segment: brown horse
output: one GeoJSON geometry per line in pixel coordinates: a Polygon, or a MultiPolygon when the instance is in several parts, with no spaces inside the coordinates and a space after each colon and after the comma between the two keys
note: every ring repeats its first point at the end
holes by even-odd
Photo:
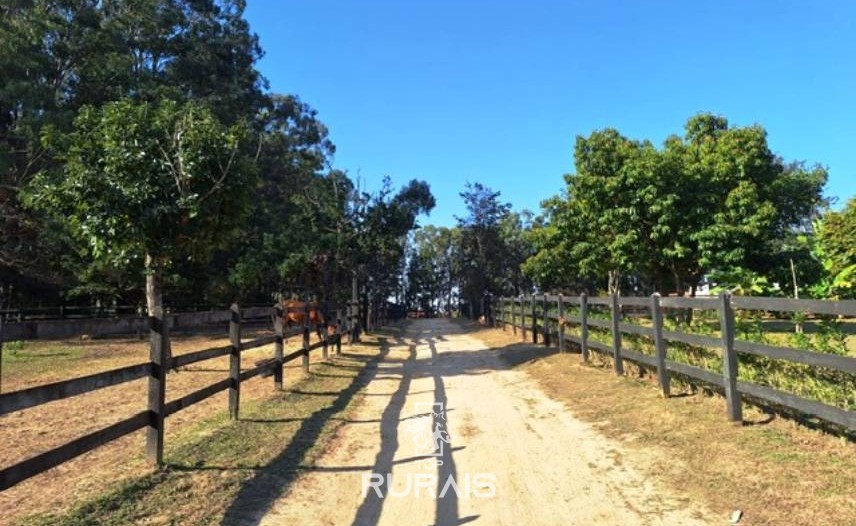
{"type": "Polygon", "coordinates": [[[282,301],[283,317],[284,326],[287,328],[293,326],[304,326],[307,322],[307,313],[308,315],[308,325],[313,326],[319,338],[322,338],[323,331],[323,327],[326,321],[325,317],[317,303],[291,299],[282,301]]]}

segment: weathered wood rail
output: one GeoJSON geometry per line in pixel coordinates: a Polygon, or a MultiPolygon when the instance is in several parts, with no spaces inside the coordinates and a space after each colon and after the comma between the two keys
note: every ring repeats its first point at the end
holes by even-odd
{"type": "MultiPolygon", "coordinates": [[[[145,311],[145,305],[59,305],[53,306],[11,308],[0,309],[0,318],[9,323],[18,323],[28,321],[64,320],[69,319],[114,319],[120,317],[126,317],[141,316],[145,311]]],[[[174,305],[168,306],[170,311],[184,313],[222,310],[220,306],[196,304],[198,305],[174,305]]],[[[243,305],[245,307],[267,308],[267,305],[243,305]]]]}
{"type": "Polygon", "coordinates": [[[690,380],[716,387],[724,392],[729,421],[742,422],[743,395],[833,423],[852,431],[856,429],[856,412],[799,396],[769,386],[738,380],[740,354],[747,354],[834,370],[856,376],[856,358],[736,339],[734,309],[856,317],[856,300],[802,300],[779,298],[732,296],[728,294],[707,298],[661,297],[658,293],[648,297],[589,297],[582,293],[580,296],[542,295],[500,298],[494,323],[504,329],[507,325],[515,335],[519,329],[523,339],[527,341],[527,331],[535,344],[540,334],[543,343],[549,346],[552,336],[557,339],[559,349],[566,350],[570,342],[580,348],[582,361],[589,361],[590,350],[612,357],[615,372],[622,375],[624,360],[655,370],[662,395],[669,397],[671,372],[690,380]],[[666,330],[663,326],[664,309],[692,309],[718,311],[720,329],[718,337],[666,330]],[[721,373],[700,367],[669,360],[667,352],[669,342],[679,342],[693,346],[719,349],[723,360],[723,369],[721,373]],[[652,339],[654,354],[648,355],[622,346],[622,334],[640,335],[652,339]],[[621,310],[625,307],[641,308],[650,315],[652,327],[622,321],[621,310]],[[589,338],[589,327],[607,330],[611,336],[612,346],[589,338]],[[592,318],[590,306],[607,306],[610,311],[610,320],[592,318]],[[566,334],[566,326],[580,327],[580,336],[566,334]],[[565,314],[568,307],[580,310],[578,316],[570,316],[565,314]]]}
{"type": "Polygon", "coordinates": [[[164,315],[156,313],[148,318],[68,320],[4,324],[0,319],[0,349],[3,341],[60,338],[81,334],[106,335],[132,333],[147,329],[150,336],[150,360],[146,362],[8,393],[0,394],[0,415],[6,414],[139,379],[148,378],[148,409],[60,446],[0,470],[0,491],[114,440],[147,427],[146,449],[148,460],[157,465],[163,465],[164,427],[165,418],[225,390],[229,390],[229,411],[232,419],[238,419],[241,383],[261,374],[273,373],[275,390],[283,389],[283,365],[301,357],[304,371],[309,371],[309,353],[321,348],[324,360],[328,358],[329,348],[334,345],[336,354],[341,354],[342,335],[347,333],[352,313],[345,319],[339,309],[335,315],[335,333],[329,335],[326,322],[321,326],[312,326],[307,308],[303,309],[305,324],[285,331],[283,321],[283,308],[278,304],[271,307],[255,307],[242,309],[233,304],[229,310],[164,315]],[[229,376],[175,400],[165,401],[167,371],[198,362],[228,355],[230,359],[229,376]],[[170,329],[180,327],[194,327],[228,322],[230,345],[214,347],[172,357],[168,356],[170,329]],[[241,351],[274,344],[273,357],[250,369],[241,370],[241,351]],[[247,341],[241,339],[242,324],[265,319],[273,321],[273,334],[247,341]],[[302,335],[301,349],[283,356],[283,343],[286,337],[302,335]],[[310,344],[310,331],[321,328],[321,340],[310,344]]]}

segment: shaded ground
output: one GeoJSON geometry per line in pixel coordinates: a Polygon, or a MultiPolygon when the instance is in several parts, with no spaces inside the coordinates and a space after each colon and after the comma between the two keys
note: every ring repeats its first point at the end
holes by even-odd
{"type": "Polygon", "coordinates": [[[72,475],[61,468],[38,478],[14,499],[8,491],[0,495],[0,522],[10,522],[17,497],[45,511],[59,498],[58,512],[24,518],[26,525],[129,524],[311,525],[601,524],[727,524],[733,509],[744,511],[740,524],[855,524],[856,510],[851,490],[856,482],[855,445],[749,409],[746,427],[725,424],[721,399],[685,395],[663,401],[647,380],[617,377],[606,369],[579,365],[579,356],[520,343],[507,333],[444,320],[417,320],[403,332],[393,328],[323,363],[315,362],[308,376],[290,369],[286,392],[273,393],[268,379],[258,380],[258,395],[242,401],[242,420],[228,421],[224,396],[205,413],[176,428],[167,441],[167,470],[137,470],[122,462],[121,453],[142,455],[142,439],[132,447],[111,444],[77,467],[93,475],[72,475]],[[392,482],[378,483],[384,498],[363,489],[363,475],[392,472],[392,482]],[[449,432],[439,451],[431,443],[430,432],[439,424],[449,432]],[[447,489],[444,498],[434,498],[452,476],[460,491],[447,489]],[[61,499],[63,495],[83,489],[80,498],[61,499]],[[121,481],[105,492],[109,475],[121,481]]]}
{"type": "MultiPolygon", "coordinates": [[[[109,425],[146,408],[147,379],[139,380],[0,416],[0,466],[7,466],[109,425]]],[[[145,430],[141,430],[84,455],[0,493],[0,524],[6,524],[20,516],[66,508],[74,503],[102,493],[117,483],[152,472],[144,459],[145,430]]],[[[109,338],[109,339],[30,342],[9,346],[4,350],[3,391],[7,392],[148,361],[148,341],[135,338],[109,338]]],[[[192,364],[167,376],[167,400],[178,398],[228,376],[228,356],[192,364]]],[[[181,442],[194,424],[226,410],[228,403],[225,391],[167,418],[166,452],[181,442]]],[[[230,343],[223,329],[206,334],[189,336],[174,335],[172,346],[176,355],[230,343]]],[[[242,405],[274,396],[273,379],[256,378],[242,384],[242,405]]],[[[242,354],[242,369],[252,368],[256,361],[273,355],[273,345],[247,351],[242,354]]],[[[304,376],[298,360],[286,365],[285,385],[296,385],[304,376]]],[[[248,340],[267,333],[259,331],[244,331],[243,339],[248,340]]],[[[298,349],[301,339],[292,337],[286,348],[298,349]]],[[[321,354],[313,352],[313,360],[318,360],[321,354]]]]}
{"type": "MultiPolygon", "coordinates": [[[[269,503],[256,501],[257,508],[245,507],[240,523],[271,525],[303,524],[360,525],[436,524],[537,525],[578,524],[623,525],[697,525],[718,523],[703,504],[669,490],[639,469],[658,460],[642,451],[631,451],[569,414],[561,404],[550,399],[523,373],[513,370],[502,356],[445,319],[415,320],[378,365],[379,371],[365,389],[365,400],[357,409],[354,423],[341,428],[328,448],[296,482],[269,503]],[[440,452],[417,443],[440,424],[447,429],[449,439],[440,452]],[[375,490],[364,491],[364,479],[372,473],[384,474],[384,482],[375,490]],[[449,482],[452,476],[461,491],[448,490],[443,497],[435,498],[449,482]]],[[[526,360],[536,359],[541,353],[529,352],[526,360]]]]}

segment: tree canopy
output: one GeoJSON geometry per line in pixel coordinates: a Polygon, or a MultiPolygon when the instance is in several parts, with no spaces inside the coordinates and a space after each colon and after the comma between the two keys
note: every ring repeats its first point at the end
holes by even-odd
{"type": "Polygon", "coordinates": [[[141,302],[145,255],[162,273],[166,303],[176,305],[241,301],[269,302],[279,295],[294,293],[340,302],[349,293],[353,269],[357,269],[366,295],[382,297],[399,285],[407,232],[417,227],[416,217],[433,209],[434,201],[427,183],[415,180],[396,190],[388,180],[379,192],[362,192],[345,171],[332,169],[335,148],[315,110],[295,96],[270,93],[255,64],[263,52],[244,18],[243,0],[44,1],[5,3],[0,12],[0,170],[0,304],[73,301],[141,302]]]}
{"type": "Polygon", "coordinates": [[[759,126],[730,127],[725,118],[704,113],[688,119],[683,137],[670,136],[660,150],[649,142],[631,140],[612,129],[597,131],[586,137],[577,137],[574,152],[577,173],[566,176],[566,194],[544,201],[546,220],[532,235],[539,251],[525,266],[527,273],[542,284],[605,283],[609,291],[619,290],[624,275],[626,286],[669,292],[692,291],[706,274],[714,270],[738,267],[768,272],[779,264],[775,255],[788,234],[807,224],[824,202],[821,194],[827,175],[823,167],[807,167],[799,163],[786,164],[769,150],[765,129],[759,126]]]}

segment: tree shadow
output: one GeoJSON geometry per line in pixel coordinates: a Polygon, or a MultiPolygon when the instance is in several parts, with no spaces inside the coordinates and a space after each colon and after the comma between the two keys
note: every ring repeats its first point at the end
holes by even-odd
{"type": "Polygon", "coordinates": [[[360,372],[347,387],[337,394],[336,399],[304,420],[298,430],[283,450],[266,465],[256,472],[254,476],[244,483],[227,509],[221,522],[222,525],[234,525],[257,524],[277,499],[299,475],[300,471],[296,468],[320,436],[325,425],[332,417],[344,410],[355,395],[370,383],[379,370],[378,365],[391,352],[387,340],[381,337],[380,353],[366,361],[360,372]]]}
{"type": "MultiPolygon", "coordinates": [[[[546,348],[522,343],[500,348],[438,352],[435,343],[441,340],[430,331],[406,333],[407,341],[395,334],[395,346],[408,345],[408,352],[405,358],[390,357],[390,343],[387,338],[379,337],[381,352],[366,362],[364,355],[343,353],[340,357],[360,362],[352,364],[336,362],[327,365],[332,368],[361,370],[352,383],[341,392],[326,392],[291,390],[296,394],[336,397],[328,405],[303,420],[299,429],[280,453],[266,465],[258,467],[253,477],[244,483],[229,506],[221,522],[223,526],[257,524],[302,472],[313,471],[337,473],[369,470],[381,474],[391,473],[393,466],[403,463],[424,460],[421,456],[394,459],[400,443],[398,426],[405,420],[428,416],[429,413],[401,417],[405,403],[413,381],[419,378],[433,378],[434,402],[442,404],[447,414],[455,409],[449,408],[444,379],[452,376],[489,374],[493,370],[502,370],[558,352],[556,348],[546,348]],[[379,424],[380,447],[372,466],[301,466],[307,452],[319,438],[326,422],[338,419],[350,423],[379,424]],[[386,394],[390,399],[379,420],[349,420],[338,415],[358,393],[374,380],[383,378],[399,380],[395,392],[386,394]],[[428,345],[431,351],[430,357],[416,359],[417,345],[428,345]],[[381,362],[385,365],[401,365],[395,370],[379,367],[381,362]]],[[[435,519],[437,525],[465,524],[476,520],[478,516],[459,517],[459,494],[448,488],[443,497],[435,499],[435,519]]],[[[385,499],[369,490],[355,513],[353,526],[375,526],[380,519],[385,499]]],[[[453,453],[464,448],[448,443],[438,458],[437,496],[441,493],[447,480],[458,476],[453,453]]],[[[471,331],[456,324],[444,326],[444,334],[464,334],[471,331]]],[[[383,480],[381,494],[387,496],[387,481],[383,480]]],[[[437,421],[438,415],[432,412],[432,427],[437,421]]]]}
{"type": "MultiPolygon", "coordinates": [[[[394,456],[399,447],[398,428],[402,412],[413,376],[412,371],[412,366],[416,358],[416,344],[410,344],[408,359],[402,365],[402,373],[400,383],[383,412],[379,429],[381,446],[370,473],[385,475],[392,472],[392,468],[394,464],[394,456]]],[[[357,509],[353,525],[373,525],[378,523],[385,500],[383,496],[389,494],[388,478],[384,478],[377,491],[367,491],[363,501],[357,509]]]]}

